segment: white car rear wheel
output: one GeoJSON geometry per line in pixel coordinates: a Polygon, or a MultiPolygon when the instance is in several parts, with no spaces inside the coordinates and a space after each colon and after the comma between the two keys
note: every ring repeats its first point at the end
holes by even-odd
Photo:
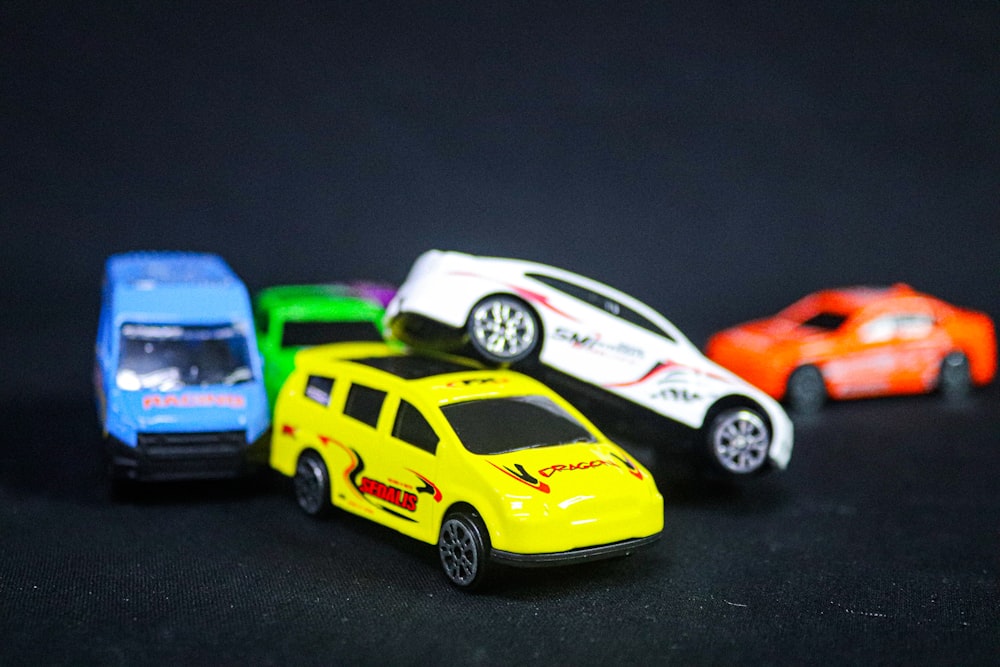
{"type": "Polygon", "coordinates": [[[483,299],[472,309],[467,326],[470,342],[476,353],[485,360],[492,363],[512,363],[523,360],[533,354],[538,344],[540,328],[536,316],[529,306],[519,299],[505,295],[493,295],[483,299]]]}

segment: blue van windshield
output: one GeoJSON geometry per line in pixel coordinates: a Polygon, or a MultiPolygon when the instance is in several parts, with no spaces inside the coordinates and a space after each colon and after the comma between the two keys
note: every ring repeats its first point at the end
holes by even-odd
{"type": "Polygon", "coordinates": [[[253,380],[247,338],[233,326],[193,326],[126,324],[121,329],[119,364],[116,376],[117,387],[127,391],[151,389],[168,392],[190,386],[231,385],[253,380]]]}

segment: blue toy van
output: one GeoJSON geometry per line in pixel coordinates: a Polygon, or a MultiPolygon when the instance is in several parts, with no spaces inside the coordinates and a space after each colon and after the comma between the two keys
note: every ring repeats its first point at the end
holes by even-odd
{"type": "Polygon", "coordinates": [[[106,262],[97,338],[94,380],[98,410],[106,441],[111,480],[159,480],[239,477],[267,463],[269,414],[248,292],[241,280],[217,254],[180,252],[134,252],[112,255],[106,262]]]}

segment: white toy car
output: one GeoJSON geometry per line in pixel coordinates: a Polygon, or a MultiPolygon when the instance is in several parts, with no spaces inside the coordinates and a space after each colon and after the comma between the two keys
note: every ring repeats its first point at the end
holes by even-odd
{"type": "MultiPolygon", "coordinates": [[[[386,311],[387,331],[410,346],[454,350],[466,346],[484,361],[496,364],[518,364],[521,371],[539,376],[547,382],[570,380],[583,389],[600,388],[590,407],[613,412],[632,434],[640,424],[665,442],[692,442],[702,459],[718,472],[742,479],[771,467],[786,468],[793,448],[793,426],[778,402],[703,356],[681,332],[652,308],[608,286],[576,274],[538,263],[433,250],[421,254],[386,311]],[[672,426],[681,426],[685,435],[695,434],[697,438],[679,438],[672,426]]],[[[611,432],[622,431],[609,423],[601,426],[611,432]]],[[[587,405],[575,401],[594,419],[587,405]]]]}

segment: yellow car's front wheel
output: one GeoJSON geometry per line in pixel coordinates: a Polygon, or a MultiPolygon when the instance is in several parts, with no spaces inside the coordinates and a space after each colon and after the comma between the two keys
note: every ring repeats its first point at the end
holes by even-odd
{"type": "Polygon", "coordinates": [[[449,514],[442,523],[438,543],[440,558],[446,576],[453,585],[466,590],[471,590],[482,585],[488,570],[491,546],[490,539],[482,520],[474,511],[457,511],[449,514]]]}

